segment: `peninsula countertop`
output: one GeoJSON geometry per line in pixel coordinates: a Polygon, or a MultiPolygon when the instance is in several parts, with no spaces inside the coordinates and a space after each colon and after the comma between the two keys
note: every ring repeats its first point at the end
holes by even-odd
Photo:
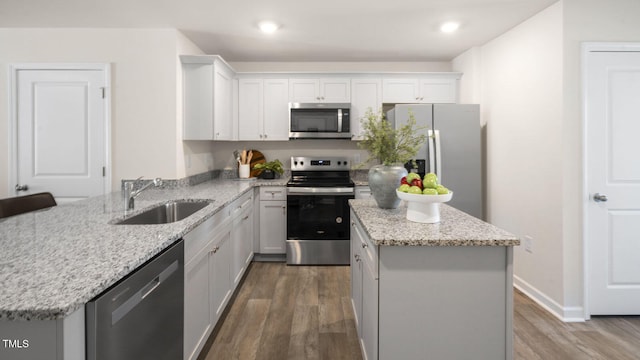
{"type": "Polygon", "coordinates": [[[516,246],[520,244],[520,240],[514,235],[491,224],[485,222],[445,204],[440,204],[440,223],[427,224],[412,222],[406,219],[407,203],[403,201],[397,209],[382,209],[378,207],[373,199],[363,199],[361,200],[349,200],[350,207],[362,224],[365,231],[374,244],[378,246],[516,246]]]}
{"type": "Polygon", "coordinates": [[[246,181],[230,180],[212,180],[197,185],[158,189],[149,189],[136,198],[136,209],[133,214],[160,203],[178,199],[209,200],[213,202],[184,220],[168,224],[156,225],[112,225],[112,222],[125,216],[122,193],[118,192],[61,205],[45,210],[15,216],[0,220],[0,290],[0,321],[15,320],[47,320],[63,318],[81,307],[87,302],[173,243],[247,191],[256,186],[285,186],[287,179],[246,181]]]}

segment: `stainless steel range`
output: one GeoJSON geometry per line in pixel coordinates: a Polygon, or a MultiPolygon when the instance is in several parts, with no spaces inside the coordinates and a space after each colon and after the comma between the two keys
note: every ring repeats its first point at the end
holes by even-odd
{"type": "Polygon", "coordinates": [[[291,164],[292,177],[287,186],[287,264],[296,265],[344,265],[349,264],[350,245],[350,220],[348,200],[354,198],[354,184],[350,178],[349,172],[350,166],[349,159],[345,157],[291,157],[291,164]]]}

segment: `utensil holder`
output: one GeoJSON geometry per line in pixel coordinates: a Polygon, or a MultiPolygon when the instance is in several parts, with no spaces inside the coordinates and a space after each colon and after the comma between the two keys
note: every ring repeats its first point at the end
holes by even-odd
{"type": "Polygon", "coordinates": [[[249,178],[250,172],[250,165],[248,164],[239,164],[239,178],[249,178]]]}

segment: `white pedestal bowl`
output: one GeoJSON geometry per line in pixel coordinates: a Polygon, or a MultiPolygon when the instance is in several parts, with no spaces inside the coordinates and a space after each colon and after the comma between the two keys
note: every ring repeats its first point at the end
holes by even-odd
{"type": "Polygon", "coordinates": [[[451,190],[448,194],[438,195],[411,194],[402,192],[396,190],[397,197],[407,202],[408,205],[406,218],[410,221],[422,223],[437,223],[440,221],[439,204],[451,200],[453,193],[451,190]]]}

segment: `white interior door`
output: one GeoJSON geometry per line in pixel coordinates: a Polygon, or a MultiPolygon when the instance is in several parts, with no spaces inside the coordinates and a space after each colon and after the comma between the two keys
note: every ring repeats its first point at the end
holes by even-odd
{"type": "Polygon", "coordinates": [[[586,92],[585,102],[586,118],[586,189],[589,197],[587,201],[585,233],[587,249],[587,294],[588,310],[591,315],[623,315],[640,314],[640,52],[626,51],[613,52],[591,51],[586,54],[585,82],[586,92]]]}
{"type": "Polygon", "coordinates": [[[15,72],[16,94],[15,98],[16,124],[16,173],[17,195],[47,191],[52,193],[58,203],[104,194],[105,189],[107,149],[106,138],[106,74],[105,70],[87,69],[31,69],[19,69],[15,72]]]}

